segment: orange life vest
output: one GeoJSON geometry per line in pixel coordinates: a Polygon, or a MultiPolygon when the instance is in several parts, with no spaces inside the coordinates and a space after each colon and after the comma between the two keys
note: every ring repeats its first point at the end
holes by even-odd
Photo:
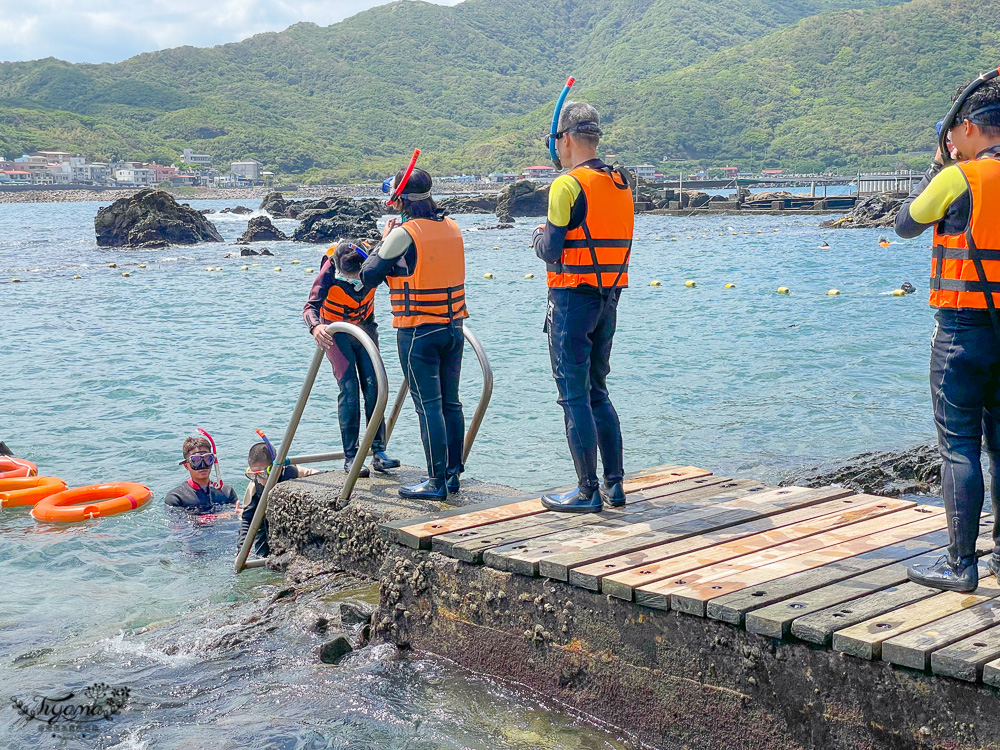
{"type": "Polygon", "coordinates": [[[937,308],[988,309],[986,291],[990,293],[995,307],[1000,307],[1000,158],[985,158],[957,164],[967,182],[971,199],[970,221],[964,233],[955,235],[944,235],[935,225],[930,286],[930,305],[937,308]]]}
{"type": "Polygon", "coordinates": [[[410,219],[401,226],[411,236],[416,248],[416,265],[409,276],[387,276],[386,281],[389,286],[394,328],[407,328],[425,324],[446,324],[468,317],[464,291],[465,270],[464,245],[460,229],[454,221],[446,217],[440,221],[425,219],[410,219]]]}
{"type": "Polygon", "coordinates": [[[586,216],[582,225],[567,232],[560,262],[547,265],[547,285],[552,288],[573,288],[585,285],[606,289],[628,286],[628,266],[634,226],[634,204],[631,190],[627,182],[623,184],[607,171],[578,166],[569,173],[581,186],[586,202],[586,216]]]}
{"type": "Polygon", "coordinates": [[[330,286],[327,295],[320,308],[320,317],[324,324],[342,321],[355,324],[360,324],[373,316],[374,306],[375,289],[370,289],[361,300],[356,299],[337,282],[330,286]]]}

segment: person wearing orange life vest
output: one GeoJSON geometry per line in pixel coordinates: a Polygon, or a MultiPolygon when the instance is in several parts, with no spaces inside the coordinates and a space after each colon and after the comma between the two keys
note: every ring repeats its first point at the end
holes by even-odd
{"type": "Polygon", "coordinates": [[[609,397],[607,383],[620,294],[628,284],[628,268],[634,224],[634,202],[627,175],[602,163],[596,152],[601,132],[597,110],[589,104],[568,101],[560,112],[556,137],[557,160],[571,169],[554,181],[550,189],[547,222],[535,230],[532,243],[537,256],[546,262],[548,290],[546,324],[551,364],[558,391],[558,403],[563,407],[567,437],[579,484],[569,493],[544,495],[541,502],[551,510],[569,512],[600,512],[606,504],[615,508],[625,504],[622,438],[619,417],[609,397]],[[602,459],[604,483],[597,482],[597,452],[602,459]]]}
{"type": "Polygon", "coordinates": [[[402,223],[391,220],[386,226],[382,242],[363,264],[361,278],[368,287],[385,281],[389,287],[399,358],[416,409],[428,473],[427,481],[398,489],[402,497],[441,500],[460,490],[465,432],[464,415],[458,393],[464,344],[463,320],[468,317],[464,289],[465,273],[464,246],[460,228],[433,202],[431,176],[423,170],[414,168],[407,181],[404,169],[388,182],[389,204],[401,213],[402,223]]]}
{"type": "MultiPolygon", "coordinates": [[[[378,346],[378,333],[374,313],[375,288],[365,286],[359,277],[362,256],[358,251],[359,245],[349,241],[343,241],[327,252],[303,310],[303,317],[317,345],[324,349],[338,382],[338,417],[345,457],[344,471],[348,473],[358,450],[360,426],[360,391],[364,396],[366,420],[371,419],[378,398],[378,385],[374,366],[362,344],[350,334],[340,332],[330,335],[325,329],[330,323],[342,321],[358,325],[378,346]]],[[[401,462],[386,455],[385,424],[381,421],[372,445],[373,455],[372,468],[380,473],[398,467],[401,462]]],[[[360,472],[360,477],[369,477],[369,470],[366,465],[360,472]]]]}
{"type": "Polygon", "coordinates": [[[927,174],[906,200],[897,217],[894,229],[903,238],[913,238],[933,226],[933,244],[930,285],[930,305],[937,309],[930,364],[931,392],[942,463],[942,489],[950,537],[947,554],[933,563],[909,567],[909,580],[941,590],[972,591],[979,585],[976,545],[985,490],[980,454],[984,440],[989,459],[994,522],[993,551],[988,560],[988,570],[1000,579],[1000,347],[1000,194],[1000,76],[982,77],[960,92],[944,127],[951,143],[951,156],[959,161],[945,167],[940,147],[927,174]]]}

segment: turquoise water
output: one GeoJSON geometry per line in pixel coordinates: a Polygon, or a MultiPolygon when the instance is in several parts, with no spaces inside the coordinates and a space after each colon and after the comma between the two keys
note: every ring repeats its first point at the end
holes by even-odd
{"type": "MultiPolygon", "coordinates": [[[[161,497],[185,477],[177,465],[182,438],[201,426],[216,436],[224,475],[242,493],[246,452],[258,427],[280,439],[314,348],[300,316],[321,247],[271,242],[276,259],[223,259],[229,244],[147,251],[107,251],[95,247],[92,222],[99,203],[0,205],[0,304],[6,331],[0,341],[0,440],[72,485],[129,480],[148,484],[157,496],[143,511],[59,529],[36,523],[22,510],[0,514],[0,675],[3,697],[102,681],[133,686],[136,704],[98,737],[65,741],[91,747],[359,747],[620,747],[616,737],[437,661],[366,652],[344,669],[315,664],[307,638],[266,637],[248,649],[210,639],[247,601],[272,594],[280,579],[264,571],[231,575],[235,519],[197,528],[166,513],[161,497]]],[[[637,222],[630,288],[622,299],[610,387],[622,421],[628,470],[668,462],[696,464],[723,473],[775,482],[791,470],[869,450],[907,446],[933,437],[926,377],[932,315],[926,303],[927,240],[877,247],[878,231],[819,230],[817,216],[640,217],[637,222]],[[906,280],[919,292],[903,299],[887,295],[906,280]]],[[[541,328],[545,302],[544,270],[527,245],[533,220],[520,220],[512,231],[477,231],[495,216],[459,216],[467,244],[470,323],[491,356],[496,379],[494,398],[468,466],[470,475],[527,489],[564,484],[573,477],[541,328]]],[[[296,453],[339,449],[333,375],[324,368],[293,448],[296,453]]],[[[47,740],[0,707],[0,747],[50,747],[47,740]]],[[[411,464],[422,464],[414,414],[407,405],[389,451],[411,464]]],[[[392,331],[383,329],[382,349],[393,395],[400,381],[392,331]]],[[[481,384],[470,351],[463,392],[470,416],[481,384]]],[[[230,243],[245,229],[247,216],[210,216],[230,243]]],[[[378,298],[380,320],[389,320],[385,291],[378,298]]],[[[198,207],[220,208],[235,203],[199,201],[198,207]]],[[[276,225],[290,232],[296,222],[279,220],[276,225]]]]}

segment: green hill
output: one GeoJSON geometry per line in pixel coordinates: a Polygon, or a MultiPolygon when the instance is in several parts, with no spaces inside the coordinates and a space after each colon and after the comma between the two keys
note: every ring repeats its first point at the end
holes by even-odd
{"type": "Polygon", "coordinates": [[[920,0],[891,8],[892,0],[740,0],[725,4],[701,0],[471,0],[454,7],[404,1],[378,7],[326,28],[307,23],[211,49],[180,48],[141,55],[118,64],[74,65],[53,59],[0,65],[0,153],[14,154],[49,146],[95,156],[176,161],[183,146],[214,155],[218,164],[253,156],[284,175],[304,174],[306,178],[381,176],[417,145],[425,151],[424,165],[436,171],[504,169],[545,158],[540,142],[553,101],[567,73],[578,75],[581,97],[592,97],[606,115],[609,145],[629,159],[671,157],[734,159],[753,156],[817,166],[851,163],[853,155],[927,147],[926,127],[946,108],[942,89],[999,59],[997,10],[983,0],[920,0]]]}

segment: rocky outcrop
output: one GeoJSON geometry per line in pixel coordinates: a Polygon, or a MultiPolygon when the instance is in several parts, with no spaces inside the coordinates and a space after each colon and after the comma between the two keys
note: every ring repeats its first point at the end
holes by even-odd
{"type": "Polygon", "coordinates": [[[824,221],[819,225],[824,228],[892,228],[904,199],[892,194],[879,194],[860,200],[850,212],[839,219],[824,221]]]}
{"type": "Polygon", "coordinates": [[[281,192],[271,192],[266,195],[261,204],[259,210],[266,212],[272,218],[287,218],[303,220],[307,212],[314,211],[326,211],[348,204],[353,204],[380,216],[383,206],[379,201],[372,199],[355,201],[349,198],[328,197],[295,201],[288,201],[281,192]]]}
{"type": "Polygon", "coordinates": [[[516,216],[545,216],[547,212],[549,185],[537,185],[533,182],[528,180],[519,180],[505,187],[501,192],[497,201],[496,214],[501,223],[508,223],[516,216]]]}
{"type": "Polygon", "coordinates": [[[345,238],[378,241],[381,237],[376,222],[382,213],[372,206],[373,201],[359,202],[348,199],[324,199],[325,208],[315,207],[298,214],[302,222],[293,235],[293,239],[297,241],[316,243],[330,243],[345,238]]]}
{"type": "Polygon", "coordinates": [[[192,245],[204,242],[223,242],[222,237],[212,223],[198,211],[187,206],[180,205],[166,192],[147,188],[127,198],[119,199],[109,206],[99,209],[94,221],[97,243],[101,247],[158,248],[170,245],[192,245]]]}
{"type": "Polygon", "coordinates": [[[785,479],[780,485],[797,485],[811,487],[819,487],[838,484],[862,493],[895,497],[906,494],[940,494],[941,459],[936,445],[923,445],[908,450],[889,452],[873,452],[857,455],[840,464],[816,467],[799,472],[785,479]]]}
{"type": "Polygon", "coordinates": [[[239,205],[233,208],[229,208],[229,207],[222,209],[220,213],[229,213],[237,215],[245,215],[253,213],[253,210],[241,205],[239,205]]]}
{"type": "Polygon", "coordinates": [[[266,216],[257,216],[250,219],[247,229],[238,239],[238,243],[242,243],[264,241],[285,241],[290,238],[272,225],[271,220],[266,216]]]}
{"type": "Polygon", "coordinates": [[[464,214],[493,213],[497,210],[498,195],[492,194],[485,195],[451,196],[436,202],[439,207],[451,214],[464,214]]]}

